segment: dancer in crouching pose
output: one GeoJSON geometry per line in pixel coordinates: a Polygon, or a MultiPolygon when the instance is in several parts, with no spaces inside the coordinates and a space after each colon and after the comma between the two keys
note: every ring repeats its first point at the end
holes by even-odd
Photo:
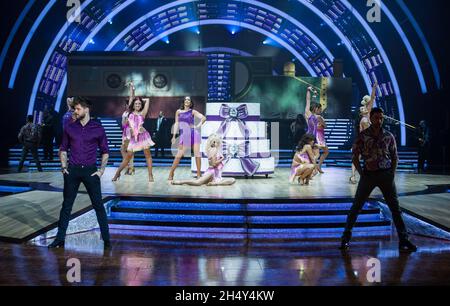
{"type": "Polygon", "coordinates": [[[290,183],[293,183],[298,176],[298,182],[302,185],[309,185],[309,182],[316,168],[315,166],[317,155],[317,151],[313,149],[315,138],[312,134],[305,134],[300,141],[297,147],[297,150],[292,161],[291,172],[289,180],[290,183]]]}
{"type": "MultiPolygon", "coordinates": [[[[129,109],[135,98],[135,87],[132,81],[127,83],[127,86],[129,86],[130,93],[129,98],[126,105],[126,110],[122,116],[122,131],[123,129],[122,137],[122,141],[121,150],[122,160],[125,160],[127,156],[127,152],[128,146],[130,142],[131,137],[131,133],[130,126],[128,118],[130,114],[130,110],[129,109]]],[[[125,175],[135,175],[134,162],[134,151],[132,157],[127,167],[125,175]]]]}
{"type": "Polygon", "coordinates": [[[235,183],[235,178],[222,178],[222,173],[224,165],[224,157],[222,153],[222,140],[219,135],[215,134],[209,135],[206,145],[206,151],[208,158],[210,168],[198,179],[190,180],[171,181],[171,185],[183,185],[200,186],[204,185],[213,186],[218,186],[231,185],[235,183]]]}

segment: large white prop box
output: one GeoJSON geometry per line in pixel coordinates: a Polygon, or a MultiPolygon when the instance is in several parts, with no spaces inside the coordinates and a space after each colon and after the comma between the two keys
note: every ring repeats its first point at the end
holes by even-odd
{"type": "MultiPolygon", "coordinates": [[[[223,138],[223,142],[227,144],[228,152],[235,150],[239,147],[240,156],[244,155],[245,142],[248,142],[247,151],[248,156],[254,164],[260,164],[256,171],[253,175],[265,175],[266,177],[274,173],[275,165],[275,159],[271,156],[270,147],[270,141],[267,137],[267,124],[260,121],[260,103],[207,103],[206,108],[206,113],[207,121],[203,126],[201,131],[202,141],[200,149],[202,156],[202,164],[201,169],[202,173],[208,169],[209,165],[205,150],[207,140],[210,135],[218,132],[220,125],[227,119],[220,116],[220,110],[223,104],[233,109],[235,109],[242,105],[246,105],[249,117],[241,119],[245,124],[249,132],[247,139],[240,129],[240,125],[235,119],[229,122],[229,128],[226,134],[223,138]]],[[[239,157],[231,157],[223,169],[223,176],[250,176],[243,168],[239,157]]],[[[196,166],[195,157],[192,157],[191,166],[192,173],[196,173],[196,166]]],[[[228,157],[226,152],[225,157],[228,157]]]]}

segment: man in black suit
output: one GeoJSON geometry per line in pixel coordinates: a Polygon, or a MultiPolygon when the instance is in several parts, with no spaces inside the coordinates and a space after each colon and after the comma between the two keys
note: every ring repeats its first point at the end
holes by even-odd
{"type": "Polygon", "coordinates": [[[155,147],[155,158],[159,157],[158,156],[158,151],[161,151],[161,156],[164,157],[164,149],[166,148],[168,140],[168,122],[167,118],[165,118],[163,111],[160,111],[158,118],[156,119],[154,132],[152,136],[153,139],[156,144],[155,147]]]}
{"type": "Polygon", "coordinates": [[[419,174],[424,173],[425,169],[425,161],[427,161],[428,160],[430,144],[430,136],[429,129],[427,125],[425,120],[421,120],[419,124],[419,128],[417,130],[417,139],[419,147],[418,150],[418,172],[419,174]]]}

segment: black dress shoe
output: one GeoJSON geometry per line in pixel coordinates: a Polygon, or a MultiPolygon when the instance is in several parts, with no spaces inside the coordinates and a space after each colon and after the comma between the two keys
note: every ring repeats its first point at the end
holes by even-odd
{"type": "Polygon", "coordinates": [[[64,248],[65,242],[66,241],[62,241],[54,240],[49,246],[48,244],[48,248],[64,248]]]}
{"type": "Polygon", "coordinates": [[[399,251],[402,252],[415,252],[417,251],[417,247],[408,240],[404,240],[399,242],[399,251]]]}

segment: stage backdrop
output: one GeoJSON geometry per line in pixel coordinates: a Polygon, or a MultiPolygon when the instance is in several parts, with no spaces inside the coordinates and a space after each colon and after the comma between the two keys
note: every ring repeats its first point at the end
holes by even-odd
{"type": "Polygon", "coordinates": [[[261,119],[272,120],[295,119],[298,114],[304,114],[305,109],[307,88],[311,85],[317,88],[318,93],[317,96],[312,96],[312,102],[321,103],[323,108],[325,117],[334,119],[351,118],[352,84],[352,80],[349,78],[344,79],[340,78],[323,78],[301,77],[277,76],[253,76],[248,86],[235,97],[235,101],[240,102],[256,102],[261,104],[261,119]]]}
{"type": "Polygon", "coordinates": [[[93,115],[103,117],[120,117],[125,109],[125,105],[128,99],[129,90],[126,83],[132,80],[136,88],[136,96],[143,97],[149,97],[151,101],[149,118],[156,118],[160,111],[164,111],[167,117],[174,117],[175,112],[180,106],[186,96],[191,96],[195,104],[195,109],[204,113],[208,87],[207,82],[207,57],[192,57],[181,56],[177,57],[163,57],[147,56],[141,53],[126,54],[108,53],[103,52],[96,54],[87,54],[79,53],[70,57],[68,61],[68,96],[86,96],[94,102],[93,115]]]}

